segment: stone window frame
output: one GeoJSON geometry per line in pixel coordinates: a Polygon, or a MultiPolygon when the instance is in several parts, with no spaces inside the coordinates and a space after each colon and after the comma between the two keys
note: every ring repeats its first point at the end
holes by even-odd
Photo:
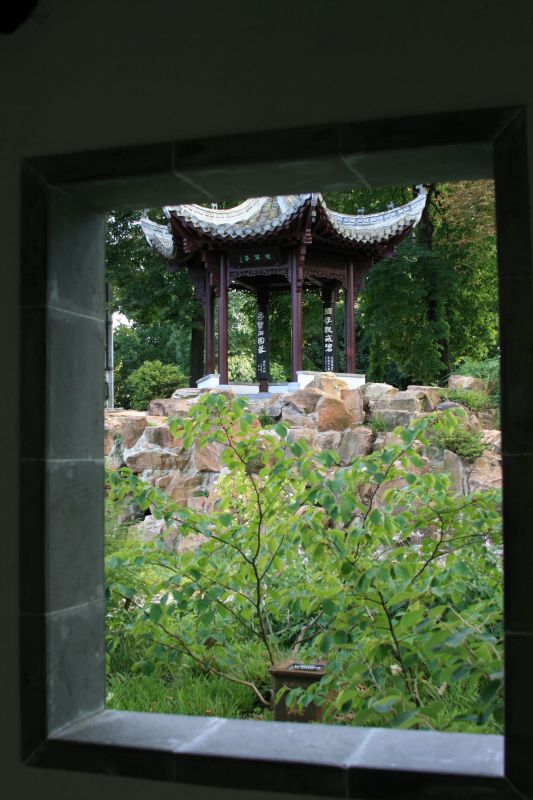
{"type": "Polygon", "coordinates": [[[21,332],[21,466],[20,593],[22,760],[30,765],[239,789],[356,798],[421,798],[520,797],[533,791],[533,767],[527,746],[533,710],[533,694],[526,683],[533,672],[533,618],[528,608],[533,557],[524,520],[532,518],[533,426],[533,309],[526,110],[515,108],[456,113],[230,136],[203,140],[135,146],[33,159],[22,163],[21,332]],[[134,208],[217,198],[488,177],[496,180],[502,374],[502,421],[504,490],[506,677],[505,737],[214,719],[105,710],[103,528],[104,211],[113,208],[134,208]]]}

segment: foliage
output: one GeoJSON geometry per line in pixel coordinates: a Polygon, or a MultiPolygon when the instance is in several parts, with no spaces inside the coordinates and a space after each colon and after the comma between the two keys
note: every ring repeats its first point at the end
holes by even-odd
{"type": "Polygon", "coordinates": [[[479,378],[486,382],[488,391],[491,401],[491,405],[495,406],[499,406],[500,364],[499,355],[489,359],[479,360],[468,358],[462,358],[454,370],[458,374],[466,375],[479,378]]]}
{"type": "Polygon", "coordinates": [[[159,490],[147,485],[126,470],[111,476],[112,493],[119,499],[132,492],[139,504],[168,521],[179,521],[181,535],[200,532],[207,538],[201,548],[177,555],[166,552],[164,534],[153,546],[139,544],[137,553],[107,562],[113,571],[131,566],[159,568],[165,575],[144,594],[120,581],[111,580],[110,595],[129,599],[135,612],[129,621],[130,634],[150,643],[150,656],[144,661],[144,671],[154,669],[159,657],[170,652],[179,664],[189,664],[208,675],[246,686],[260,704],[270,706],[262,676],[248,672],[237,654],[246,641],[271,665],[289,651],[302,660],[328,659],[327,676],[308,690],[290,690],[286,699],[292,705],[304,705],[314,699],[324,705],[327,718],[338,722],[463,730],[496,730],[501,724],[501,536],[497,493],[487,492],[460,497],[452,493],[446,474],[422,473],[417,441],[426,445],[428,428],[450,435],[459,423],[453,414],[424,418],[397,432],[399,442],[339,469],[334,452],[313,452],[302,442],[288,443],[282,424],[263,431],[241,398],[230,403],[223,395],[210,394],[193,406],[189,419],[171,422],[172,433],[187,447],[217,442],[224,448],[221,459],[228,472],[218,482],[219,499],[215,512],[205,513],[177,506],[159,490]],[[468,699],[461,710],[452,701],[458,694],[468,699]]]}
{"type": "Polygon", "coordinates": [[[477,412],[487,408],[493,407],[494,403],[487,393],[468,389],[459,389],[455,390],[442,390],[441,395],[448,400],[465,406],[472,411],[477,412]]]}
{"type": "Polygon", "coordinates": [[[164,364],[159,360],[146,361],[130,375],[126,382],[126,386],[128,391],[132,408],[145,411],[151,400],[163,397],[169,397],[176,389],[188,386],[188,379],[174,365],[164,364]]]}
{"type": "Polygon", "coordinates": [[[482,455],[485,447],[480,434],[476,431],[469,431],[461,427],[457,427],[453,431],[449,432],[442,431],[434,432],[431,436],[432,442],[442,449],[448,449],[464,459],[471,460],[478,458],[482,455]]]}
{"type": "Polygon", "coordinates": [[[368,421],[368,424],[372,430],[375,435],[379,433],[387,431],[387,427],[382,415],[378,412],[374,412],[368,421]]]}
{"type": "Polygon", "coordinates": [[[367,279],[361,299],[362,322],[370,353],[368,373],[371,380],[382,380],[392,366],[407,378],[400,383],[414,382],[429,383],[445,378],[454,362],[466,357],[481,359],[493,354],[497,340],[497,305],[496,252],[493,191],[491,181],[430,185],[426,209],[414,236],[401,242],[394,260],[383,260],[374,267],[367,279]]]}

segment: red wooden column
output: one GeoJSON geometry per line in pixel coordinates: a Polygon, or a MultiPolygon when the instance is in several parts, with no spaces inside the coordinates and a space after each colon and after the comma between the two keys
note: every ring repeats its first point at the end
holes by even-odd
{"type": "Polygon", "coordinates": [[[205,281],[204,306],[205,316],[205,373],[206,375],[215,373],[215,338],[214,315],[214,303],[213,290],[210,284],[210,277],[208,272],[206,272],[205,281]]]}
{"type": "Polygon", "coordinates": [[[218,360],[219,380],[220,384],[228,384],[228,266],[226,253],[221,253],[219,265],[219,286],[218,309],[218,360]]]}
{"type": "Polygon", "coordinates": [[[345,342],[346,364],[345,369],[347,373],[354,373],[356,368],[356,342],[355,319],[355,294],[354,271],[354,265],[351,259],[347,266],[347,275],[345,295],[345,342]]]}
{"type": "Polygon", "coordinates": [[[291,285],[291,381],[297,381],[297,371],[302,370],[302,299],[303,277],[303,270],[299,263],[298,256],[296,252],[292,254],[291,261],[290,279],[291,285]]]}

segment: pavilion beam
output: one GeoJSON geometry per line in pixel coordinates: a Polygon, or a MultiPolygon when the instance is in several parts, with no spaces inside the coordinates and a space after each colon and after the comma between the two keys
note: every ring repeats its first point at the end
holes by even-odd
{"type": "Polygon", "coordinates": [[[218,360],[219,382],[222,386],[228,384],[228,268],[227,253],[220,253],[219,272],[218,320],[218,360]]]}
{"type": "Polygon", "coordinates": [[[303,359],[302,356],[302,300],[303,278],[303,269],[299,263],[298,252],[293,252],[291,259],[291,268],[290,272],[291,290],[291,381],[297,381],[297,372],[302,370],[303,359]]]}
{"type": "Polygon", "coordinates": [[[345,369],[347,373],[355,373],[356,365],[356,341],[355,318],[355,294],[354,265],[353,260],[349,260],[347,265],[345,298],[345,343],[346,365],[345,369]]]}
{"type": "Polygon", "coordinates": [[[205,279],[205,294],[204,299],[205,321],[205,375],[214,374],[215,370],[215,335],[214,312],[214,301],[213,290],[210,284],[210,277],[208,272],[206,272],[205,279]]]}

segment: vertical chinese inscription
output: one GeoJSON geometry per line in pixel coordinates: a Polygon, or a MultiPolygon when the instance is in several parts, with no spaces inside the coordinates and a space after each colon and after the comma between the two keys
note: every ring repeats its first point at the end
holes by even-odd
{"type": "Polygon", "coordinates": [[[259,381],[268,381],[268,307],[266,302],[262,299],[258,299],[256,315],[256,379],[259,381]]]}
{"type": "Polygon", "coordinates": [[[335,372],[336,335],[335,314],[335,305],[331,295],[323,301],[323,367],[325,372],[335,372]]]}

